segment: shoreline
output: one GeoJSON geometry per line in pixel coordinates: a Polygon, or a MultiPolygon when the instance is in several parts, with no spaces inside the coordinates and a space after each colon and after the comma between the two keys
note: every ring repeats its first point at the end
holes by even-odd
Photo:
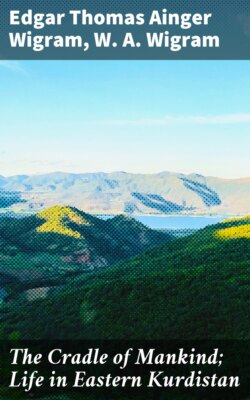
{"type": "MultiPolygon", "coordinates": [[[[175,214],[136,214],[138,213],[132,214],[122,212],[112,213],[92,213],[86,212],[94,217],[107,218],[111,218],[116,217],[121,215],[133,218],[171,218],[182,218],[186,217],[191,218],[198,218],[215,219],[226,218],[224,219],[231,218],[237,218],[244,217],[245,214],[235,214],[231,213],[219,214],[182,214],[183,213],[175,214]]],[[[0,216],[3,215],[10,214],[14,216],[29,216],[34,215],[40,212],[42,210],[22,211],[16,211],[9,209],[0,209],[0,216]]],[[[80,211],[87,212],[85,211],[80,209],[80,211]]]]}

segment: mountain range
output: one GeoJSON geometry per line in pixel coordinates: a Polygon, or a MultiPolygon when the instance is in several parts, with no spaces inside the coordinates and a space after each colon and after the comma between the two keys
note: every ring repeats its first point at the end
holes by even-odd
{"type": "Polygon", "coordinates": [[[21,175],[9,177],[0,177],[0,205],[1,211],[11,211],[20,213],[37,212],[55,205],[68,205],[93,214],[105,214],[158,215],[181,214],[195,215],[199,214],[230,215],[244,215],[250,212],[250,178],[240,179],[224,179],[193,174],[187,175],[176,173],[164,172],[156,174],[133,174],[124,172],[104,173],[92,173],[76,174],[59,172],[41,175],[21,175]]]}

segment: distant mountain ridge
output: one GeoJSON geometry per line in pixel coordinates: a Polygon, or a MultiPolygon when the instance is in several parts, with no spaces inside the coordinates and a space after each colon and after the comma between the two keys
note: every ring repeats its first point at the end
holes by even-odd
{"type": "Polygon", "coordinates": [[[119,214],[124,213],[133,215],[150,215],[189,214],[242,215],[250,213],[250,179],[224,179],[193,174],[187,175],[178,173],[164,172],[156,174],[134,174],[123,172],[103,173],[88,173],[78,174],[57,172],[43,175],[21,175],[10,177],[0,177],[0,208],[27,213],[31,211],[37,212],[55,205],[68,205],[93,214],[119,214]]]}

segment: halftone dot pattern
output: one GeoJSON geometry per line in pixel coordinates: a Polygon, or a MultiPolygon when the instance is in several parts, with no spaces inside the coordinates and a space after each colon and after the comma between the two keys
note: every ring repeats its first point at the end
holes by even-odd
{"type": "MultiPolygon", "coordinates": [[[[32,202],[32,191],[27,198],[26,193],[1,191],[0,243],[1,307],[0,316],[3,337],[11,339],[162,339],[246,339],[249,335],[249,319],[250,217],[229,218],[201,229],[187,230],[152,229],[137,220],[135,215],[143,211],[160,216],[179,215],[186,216],[195,213],[196,208],[185,202],[175,202],[163,193],[164,185],[160,188],[154,181],[155,192],[130,192],[130,201],[122,204],[127,213],[106,218],[100,217],[73,206],[57,204],[46,207],[36,194],[36,202],[32,202]]],[[[207,211],[223,204],[218,193],[199,176],[191,179],[181,175],[178,179],[188,193],[196,196],[207,211]]],[[[116,198],[121,189],[119,180],[109,179],[103,173],[88,196],[97,195],[96,208],[110,197],[116,198]]],[[[68,184],[66,175],[62,175],[47,187],[58,185],[66,188],[68,184]]],[[[25,179],[19,186],[31,189],[25,179]]],[[[135,183],[128,180],[129,187],[135,187],[135,183]]],[[[152,179],[164,178],[161,174],[152,179]]],[[[145,176],[145,186],[149,184],[145,176]]]]}
{"type": "MultiPolygon", "coordinates": [[[[126,59],[131,60],[142,59],[157,59],[161,60],[174,59],[208,59],[215,60],[250,59],[250,47],[245,25],[249,23],[245,19],[250,15],[249,0],[228,1],[224,0],[219,2],[215,0],[204,1],[196,0],[186,3],[180,0],[176,1],[172,0],[167,2],[162,0],[137,2],[133,1],[126,2],[122,1],[85,1],[83,5],[82,1],[61,2],[53,0],[48,2],[33,0],[31,9],[35,12],[47,13],[67,12],[71,9],[85,9],[94,15],[98,13],[144,13],[147,20],[154,9],[161,12],[164,8],[170,13],[189,13],[194,14],[198,12],[202,14],[207,13],[213,13],[208,26],[194,26],[188,30],[181,30],[175,27],[155,26],[137,26],[129,27],[119,26],[109,27],[119,44],[116,48],[96,48],[93,36],[94,30],[99,31],[101,27],[84,27],[84,40],[89,41],[90,47],[87,52],[83,52],[82,48],[57,48],[52,45],[40,51],[36,51],[31,48],[11,48],[9,42],[9,15],[10,9],[19,9],[24,12],[31,8],[30,1],[11,0],[0,4],[0,43],[1,59],[53,59],[57,60],[64,59],[96,59],[116,60],[126,59]],[[164,45],[160,48],[149,48],[146,37],[146,31],[165,32],[168,28],[171,35],[197,35],[202,37],[208,35],[217,35],[220,39],[220,46],[200,48],[194,47],[190,44],[186,47],[182,47],[181,51],[171,51],[164,45]],[[141,43],[140,48],[125,48],[121,46],[126,31],[132,31],[141,43]]],[[[50,26],[41,31],[34,30],[32,26],[22,27],[21,32],[30,31],[34,34],[51,35],[82,35],[83,27],[72,27],[69,21],[54,31],[50,26]]],[[[15,33],[20,29],[17,25],[11,28],[15,33]]]]}
{"type": "MultiPolygon", "coordinates": [[[[160,215],[189,215],[196,212],[195,207],[185,201],[171,199],[161,190],[140,192],[131,190],[129,200],[125,202],[113,218],[103,219],[97,216],[89,209],[72,204],[57,204],[51,199],[45,207],[39,198],[30,203],[29,213],[16,212],[15,205],[24,210],[27,200],[20,190],[11,191],[0,190],[0,330],[1,338],[17,341],[23,339],[191,339],[233,339],[244,340],[249,338],[250,323],[249,314],[250,298],[249,294],[250,258],[250,218],[248,214],[237,218],[231,218],[203,229],[184,229],[177,231],[152,229],[138,222],[135,217],[141,209],[160,215]]],[[[197,195],[206,212],[220,205],[222,200],[214,188],[194,180],[183,178],[182,183],[190,193],[197,195]]],[[[239,16],[246,15],[245,2],[227,2],[228,7],[233,6],[239,16]]],[[[58,400],[78,399],[78,395],[43,396],[43,400],[58,400]]],[[[119,3],[112,1],[102,6],[102,10],[119,9],[119,3]]],[[[104,190],[98,186],[88,195],[100,198],[104,190]]],[[[106,185],[116,194],[116,181],[108,181],[106,185]]],[[[102,201],[105,205],[110,203],[110,195],[104,193],[102,201]]],[[[54,6],[62,9],[62,2],[53,2],[54,6]]],[[[139,8],[138,2],[130,2],[129,6],[139,8]]],[[[1,400],[11,399],[9,394],[5,397],[0,393],[1,400]]],[[[221,19],[226,8],[221,7],[221,19]]],[[[103,205],[99,214],[104,214],[103,205]]],[[[148,9],[153,5],[147,1],[148,9]]],[[[225,30],[231,30],[226,23],[225,30]]],[[[95,203],[95,214],[98,209],[95,203]]],[[[0,6],[7,6],[7,2],[0,6]]]]}

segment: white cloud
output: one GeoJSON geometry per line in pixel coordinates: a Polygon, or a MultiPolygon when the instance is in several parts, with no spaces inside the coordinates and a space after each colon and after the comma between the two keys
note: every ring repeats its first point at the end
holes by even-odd
{"type": "Polygon", "coordinates": [[[18,73],[26,74],[26,70],[22,67],[21,63],[17,62],[18,61],[13,61],[1,60],[0,63],[0,67],[6,68],[7,69],[13,72],[18,73]]]}
{"type": "Polygon", "coordinates": [[[250,113],[240,114],[233,114],[211,115],[202,115],[178,116],[174,116],[168,115],[161,118],[143,119],[135,119],[131,120],[127,119],[123,120],[105,120],[98,123],[103,125],[126,126],[164,126],[172,124],[229,124],[250,123],[250,113]]]}
{"type": "MultiPolygon", "coordinates": [[[[83,169],[81,161],[77,162],[70,162],[70,160],[59,160],[55,161],[47,160],[25,160],[1,157],[0,159],[0,176],[10,176],[22,174],[38,174],[49,173],[57,171],[68,172],[81,172],[83,169]]],[[[1,156],[1,151],[0,155],[1,156]]]]}

